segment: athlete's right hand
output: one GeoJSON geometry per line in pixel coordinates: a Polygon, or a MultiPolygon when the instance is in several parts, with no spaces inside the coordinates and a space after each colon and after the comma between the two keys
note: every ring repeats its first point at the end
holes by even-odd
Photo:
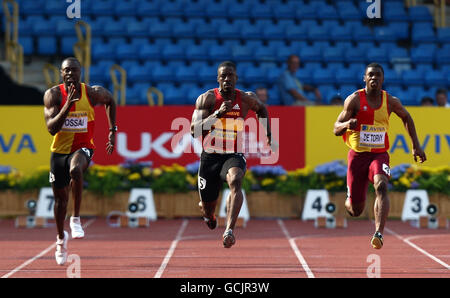
{"type": "Polygon", "coordinates": [[[356,118],[352,118],[348,120],[347,123],[347,129],[352,129],[352,130],[356,128],[357,126],[357,120],[356,118]]]}
{"type": "Polygon", "coordinates": [[[80,98],[73,98],[76,91],[75,85],[73,83],[71,84],[70,84],[68,92],[67,100],[68,104],[70,104],[80,100],[80,98]]]}
{"type": "Polygon", "coordinates": [[[219,111],[220,116],[223,116],[224,114],[232,109],[232,102],[229,100],[224,100],[220,107],[218,111],[219,111]]]}

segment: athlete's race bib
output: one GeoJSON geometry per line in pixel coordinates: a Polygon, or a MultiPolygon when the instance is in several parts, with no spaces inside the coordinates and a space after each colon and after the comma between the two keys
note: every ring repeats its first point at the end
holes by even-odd
{"type": "Polygon", "coordinates": [[[385,127],[370,125],[363,125],[361,126],[360,135],[360,140],[359,145],[360,147],[377,148],[383,148],[385,145],[386,130],[385,127]]]}
{"type": "Polygon", "coordinates": [[[76,112],[69,112],[69,114],[63,124],[61,131],[66,132],[76,132],[74,133],[83,132],[87,132],[88,124],[88,113],[85,111],[78,111],[76,112]]]}

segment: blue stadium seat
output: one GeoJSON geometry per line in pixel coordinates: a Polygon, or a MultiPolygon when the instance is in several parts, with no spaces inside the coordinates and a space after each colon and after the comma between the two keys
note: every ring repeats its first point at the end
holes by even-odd
{"type": "Polygon", "coordinates": [[[126,24],[127,35],[130,37],[145,37],[149,35],[149,26],[147,23],[138,21],[134,21],[126,24]]]}
{"type": "Polygon", "coordinates": [[[205,2],[190,2],[189,4],[184,6],[183,11],[183,16],[187,18],[193,18],[200,17],[202,18],[207,16],[206,11],[207,3],[205,2]]]}
{"type": "Polygon", "coordinates": [[[208,56],[211,61],[218,61],[231,60],[231,50],[229,47],[217,45],[218,46],[214,46],[210,47],[208,56]]]}
{"type": "Polygon", "coordinates": [[[334,6],[324,4],[326,5],[321,5],[318,10],[319,11],[318,16],[319,19],[326,20],[335,19],[339,19],[339,15],[338,12],[334,6]]]}
{"type": "Polygon", "coordinates": [[[422,98],[426,93],[426,92],[422,86],[412,86],[407,88],[406,92],[404,94],[405,98],[401,100],[403,105],[420,105],[421,100],[422,98]]]}
{"type": "Polygon", "coordinates": [[[144,60],[148,60],[150,59],[155,60],[159,60],[162,58],[161,55],[161,47],[157,45],[153,44],[145,44],[147,45],[142,45],[139,49],[138,55],[139,59],[144,60]]]}
{"type": "Polygon", "coordinates": [[[335,77],[334,72],[332,72],[328,69],[324,68],[318,68],[320,69],[316,69],[312,74],[313,78],[313,83],[317,85],[322,84],[334,84],[336,80],[335,77]]]}
{"type": "Polygon", "coordinates": [[[241,38],[246,40],[251,39],[260,39],[262,35],[262,29],[260,26],[254,25],[249,24],[249,25],[242,27],[240,36],[241,38]]]}
{"type": "Polygon", "coordinates": [[[144,82],[148,82],[152,81],[153,77],[152,76],[152,69],[149,67],[139,65],[135,65],[130,67],[130,68],[127,72],[127,77],[130,83],[144,82]]]}
{"type": "Polygon", "coordinates": [[[336,83],[340,85],[345,84],[353,84],[360,80],[360,75],[356,73],[357,72],[353,69],[349,68],[341,68],[336,71],[336,83]]]}
{"type": "Polygon", "coordinates": [[[264,61],[268,62],[272,62],[276,61],[276,50],[272,48],[265,46],[260,46],[262,47],[258,47],[253,50],[253,54],[255,59],[260,62],[264,61]]]}
{"type": "Polygon", "coordinates": [[[345,61],[349,63],[363,63],[367,61],[367,55],[365,49],[355,48],[354,49],[344,52],[345,61]]]}
{"type": "Polygon", "coordinates": [[[33,35],[37,37],[48,36],[56,36],[54,28],[54,24],[52,22],[45,20],[47,21],[42,21],[38,23],[35,23],[32,25],[33,35]]]}
{"type": "Polygon", "coordinates": [[[197,76],[198,72],[198,68],[194,66],[184,66],[177,68],[175,71],[175,80],[178,82],[183,83],[192,82],[190,83],[195,83],[199,80],[197,76]]]}
{"type": "Polygon", "coordinates": [[[161,2],[159,9],[160,13],[160,15],[167,17],[182,17],[184,14],[183,8],[183,4],[180,2],[175,2],[163,1],[165,2],[161,2]]]}
{"type": "Polygon", "coordinates": [[[306,62],[321,62],[322,60],[322,51],[320,47],[314,46],[305,46],[307,47],[300,49],[299,57],[300,55],[300,60],[306,62]]]}
{"type": "Polygon", "coordinates": [[[285,4],[283,3],[277,3],[273,5],[272,4],[272,8],[275,19],[279,20],[286,19],[294,19],[296,15],[296,9],[304,5],[301,1],[297,2],[289,2],[285,4]]]}
{"type": "Polygon", "coordinates": [[[443,28],[437,28],[437,40],[441,43],[450,43],[450,27],[447,27],[443,28]]]}
{"type": "Polygon", "coordinates": [[[266,70],[261,68],[255,67],[247,67],[244,72],[243,80],[247,83],[266,83],[266,70]]]}
{"type": "Polygon", "coordinates": [[[24,55],[32,55],[34,52],[34,42],[33,37],[29,36],[19,36],[19,40],[18,41],[21,46],[22,46],[24,55]]]}
{"type": "Polygon", "coordinates": [[[358,90],[358,85],[352,84],[343,84],[339,86],[338,91],[340,96],[345,100],[349,95],[358,90]]]}
{"type": "Polygon", "coordinates": [[[367,55],[367,60],[380,63],[389,62],[389,60],[388,55],[386,50],[382,48],[372,48],[368,50],[367,55]]]}
{"type": "Polygon", "coordinates": [[[71,36],[75,37],[76,36],[75,23],[69,20],[61,20],[56,22],[56,35],[60,37],[66,37],[71,36]]]}
{"type": "Polygon", "coordinates": [[[420,45],[416,47],[411,49],[411,61],[414,63],[431,63],[434,61],[436,53],[436,46],[433,44],[420,44],[420,45]]]}
{"type": "Polygon", "coordinates": [[[410,70],[408,71],[404,71],[402,74],[402,81],[404,86],[420,85],[420,87],[423,83],[424,78],[424,74],[416,71],[414,70],[410,70]]]}
{"type": "Polygon", "coordinates": [[[254,57],[253,58],[253,53],[251,49],[245,45],[236,45],[238,46],[233,46],[231,50],[232,51],[232,55],[233,61],[239,62],[242,61],[252,61],[254,57]]]}
{"type": "Polygon", "coordinates": [[[375,37],[373,33],[369,27],[363,26],[361,26],[356,29],[353,30],[352,35],[353,39],[355,42],[366,41],[372,41],[376,38],[375,37]]]}
{"type": "Polygon", "coordinates": [[[138,50],[137,46],[129,44],[118,44],[116,48],[116,58],[120,60],[130,59],[130,58],[138,56],[138,50]]]}
{"type": "Polygon", "coordinates": [[[211,18],[220,17],[224,18],[228,17],[228,12],[227,14],[228,8],[228,4],[225,2],[211,2],[210,4],[209,2],[206,8],[206,15],[211,18]]]}
{"type": "Polygon", "coordinates": [[[413,43],[418,43],[429,42],[431,43],[436,41],[436,35],[433,28],[431,23],[417,23],[413,25],[412,30],[411,36],[413,43]]]}
{"type": "Polygon", "coordinates": [[[374,32],[375,40],[379,42],[390,41],[395,41],[397,40],[397,36],[395,32],[390,27],[386,26],[377,26],[379,27],[375,27],[374,32]]]}
{"type": "Polygon", "coordinates": [[[336,2],[336,7],[338,14],[340,18],[341,19],[345,21],[348,20],[359,20],[363,18],[361,11],[351,2],[336,2]]]}
{"type": "Polygon", "coordinates": [[[309,4],[308,5],[304,4],[306,5],[301,5],[297,7],[296,12],[296,18],[302,20],[308,19],[312,19],[314,20],[318,18],[318,14],[315,7],[309,4]]]}
{"type": "Polygon", "coordinates": [[[250,7],[249,2],[236,2],[232,5],[228,5],[227,8],[227,16],[233,19],[240,18],[248,18],[250,14],[252,9],[250,7]]]}
{"type": "Polygon", "coordinates": [[[37,46],[37,53],[41,55],[53,55],[57,54],[58,50],[57,43],[57,38],[53,36],[42,36],[37,38],[38,41],[37,46]]]}
{"type": "Polygon", "coordinates": [[[115,55],[115,48],[114,46],[107,43],[94,43],[96,44],[92,44],[91,55],[93,60],[95,61],[101,59],[110,59],[114,60],[116,58],[115,55]]]}
{"type": "Polygon", "coordinates": [[[436,87],[443,86],[447,85],[447,78],[445,72],[438,70],[433,70],[425,73],[425,77],[424,77],[426,85],[429,87],[436,87]]]}
{"type": "Polygon", "coordinates": [[[45,1],[43,0],[38,0],[34,1],[24,1],[20,3],[19,4],[19,14],[28,16],[31,15],[42,15],[42,7],[45,7],[45,1]]]}
{"type": "Polygon", "coordinates": [[[146,92],[149,87],[149,84],[145,83],[136,83],[131,87],[127,87],[126,92],[126,105],[147,105],[148,101],[146,97],[146,92]]]}
{"type": "Polygon", "coordinates": [[[323,52],[323,61],[327,63],[332,62],[344,62],[345,59],[343,50],[341,48],[333,47],[327,47],[329,48],[325,48],[323,52]]]}
{"type": "Polygon", "coordinates": [[[185,52],[183,48],[175,44],[168,44],[164,46],[162,50],[162,55],[163,59],[170,60],[184,60],[185,58],[185,52]]]}
{"type": "Polygon", "coordinates": [[[120,17],[123,16],[134,16],[136,15],[136,11],[137,5],[136,1],[117,1],[114,7],[114,9],[115,15],[120,17]]]}
{"type": "Polygon", "coordinates": [[[275,83],[280,75],[284,72],[284,69],[279,67],[274,67],[270,69],[267,69],[266,74],[266,82],[271,83],[275,83]]]}
{"type": "Polygon", "coordinates": [[[330,30],[330,36],[331,40],[338,41],[351,41],[352,39],[352,31],[351,27],[345,26],[336,26],[330,30]]]}
{"type": "MultiPolygon", "coordinates": [[[[64,1],[45,1],[44,8],[45,15],[46,14],[50,16],[51,15],[66,15],[67,6],[68,6],[66,2],[64,1]]],[[[39,9],[39,11],[43,12],[42,9],[42,5],[39,9]]],[[[29,2],[31,1],[26,1],[29,2]]]]}
{"type": "Polygon", "coordinates": [[[412,6],[408,8],[409,20],[412,22],[416,22],[420,21],[431,22],[433,21],[433,18],[427,6],[422,5],[418,5],[416,6],[412,6]]]}
{"type": "Polygon", "coordinates": [[[308,30],[306,26],[299,25],[295,24],[296,25],[285,27],[285,38],[292,41],[295,40],[303,40],[307,38],[308,36],[308,30]]]}
{"type": "Polygon", "coordinates": [[[390,62],[393,63],[400,60],[402,61],[406,61],[410,56],[407,49],[406,48],[402,48],[396,47],[397,48],[392,48],[392,49],[388,51],[388,57],[390,62]]]}
{"type": "MultiPolygon", "coordinates": [[[[91,10],[98,16],[104,15],[113,16],[115,13],[115,8],[117,4],[116,1],[103,0],[99,0],[97,1],[93,1],[92,3],[91,10]]],[[[117,1],[120,2],[122,1],[117,1]]]]}
{"type": "Polygon", "coordinates": [[[405,21],[391,21],[387,26],[389,30],[392,30],[398,39],[408,39],[409,37],[409,22],[405,21]]]}
{"type": "Polygon", "coordinates": [[[384,69],[384,74],[385,82],[391,85],[396,84],[398,85],[402,84],[403,81],[401,75],[396,72],[395,70],[389,69],[384,69]]]}
{"type": "Polygon", "coordinates": [[[165,22],[158,22],[160,23],[156,23],[152,26],[150,26],[149,31],[150,38],[151,37],[171,37],[172,31],[171,25],[169,23],[165,22]]]}
{"type": "Polygon", "coordinates": [[[191,45],[193,46],[188,46],[186,49],[186,59],[190,61],[203,60],[207,60],[208,54],[208,49],[206,46],[202,45],[191,45]]]}
{"type": "Polygon", "coordinates": [[[198,78],[201,82],[206,83],[212,83],[216,82],[217,74],[217,70],[216,66],[212,66],[205,64],[203,67],[199,68],[198,74],[198,78]]]}
{"type": "Polygon", "coordinates": [[[241,28],[240,28],[234,24],[228,23],[226,23],[217,28],[217,34],[216,38],[239,38],[241,28]]]}
{"type": "Polygon", "coordinates": [[[160,65],[161,66],[156,66],[152,71],[152,80],[155,82],[172,82],[175,75],[175,74],[171,67],[160,65]]]}
{"type": "Polygon", "coordinates": [[[382,17],[388,21],[408,21],[409,17],[407,12],[403,3],[399,2],[385,2],[384,5],[384,9],[382,12],[382,17]]]}
{"type": "Polygon", "coordinates": [[[260,4],[253,6],[249,13],[250,13],[250,16],[254,18],[265,18],[269,19],[273,17],[274,15],[273,11],[272,6],[266,3],[264,4],[260,4]]]}
{"type": "Polygon", "coordinates": [[[136,12],[138,16],[144,17],[147,16],[159,16],[160,14],[159,10],[160,6],[160,2],[156,1],[150,1],[152,2],[144,1],[138,1],[137,6],[136,12]]]}
{"type": "Polygon", "coordinates": [[[330,35],[328,32],[327,28],[324,26],[317,26],[315,27],[310,27],[308,30],[308,39],[311,41],[326,41],[330,39],[330,35]]]}
{"type": "Polygon", "coordinates": [[[299,80],[301,82],[305,84],[313,84],[314,82],[313,78],[313,74],[316,69],[319,69],[319,67],[313,69],[311,68],[305,68],[297,70],[296,76],[299,80]]]}
{"type": "Polygon", "coordinates": [[[272,25],[266,26],[263,28],[262,29],[262,35],[264,39],[271,40],[283,40],[285,37],[285,27],[281,25],[277,24],[278,25],[272,25]]]}
{"type": "Polygon", "coordinates": [[[195,37],[196,32],[195,28],[195,24],[191,23],[180,23],[178,24],[174,24],[172,27],[172,36],[176,38],[191,38],[195,37]]]}
{"type": "Polygon", "coordinates": [[[66,56],[72,56],[74,55],[74,51],[73,48],[74,44],[78,42],[78,38],[77,37],[69,36],[67,37],[63,36],[62,38],[61,36],[61,54],[62,54],[66,56]]]}
{"type": "Polygon", "coordinates": [[[435,58],[435,60],[438,65],[445,64],[449,64],[450,62],[450,44],[447,44],[441,48],[437,50],[435,58]]]}

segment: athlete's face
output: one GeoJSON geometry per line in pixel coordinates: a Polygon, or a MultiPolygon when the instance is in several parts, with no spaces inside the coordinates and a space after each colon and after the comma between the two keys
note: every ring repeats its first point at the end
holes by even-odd
{"type": "Polygon", "coordinates": [[[227,67],[226,66],[218,68],[218,72],[217,81],[219,84],[220,89],[227,93],[232,92],[235,88],[237,77],[236,71],[231,67],[227,67]]]}
{"type": "Polygon", "coordinates": [[[76,86],[79,84],[81,75],[81,69],[79,63],[73,60],[66,60],[62,63],[61,68],[61,74],[63,81],[67,87],[73,84],[76,86]]]}
{"type": "Polygon", "coordinates": [[[378,67],[368,67],[364,76],[364,82],[366,83],[366,87],[369,89],[381,89],[382,85],[384,81],[384,76],[382,70],[378,67]]]}

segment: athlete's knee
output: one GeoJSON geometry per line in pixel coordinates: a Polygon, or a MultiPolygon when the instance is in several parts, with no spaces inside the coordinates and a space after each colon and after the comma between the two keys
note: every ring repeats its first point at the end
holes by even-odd
{"type": "Polygon", "coordinates": [[[83,171],[81,167],[79,166],[74,166],[70,168],[70,174],[71,178],[75,180],[79,180],[83,178],[83,171]]]}
{"type": "Polygon", "coordinates": [[[377,195],[386,195],[388,190],[388,186],[386,181],[382,179],[380,179],[374,183],[374,188],[377,195]]]}
{"type": "Polygon", "coordinates": [[[238,173],[229,173],[227,176],[227,181],[229,185],[230,189],[240,189],[242,184],[242,175],[241,175],[238,173]]]}
{"type": "Polygon", "coordinates": [[[345,206],[349,215],[353,217],[357,217],[361,215],[364,210],[364,204],[351,204],[349,200],[347,200],[345,204],[345,206]]]}

